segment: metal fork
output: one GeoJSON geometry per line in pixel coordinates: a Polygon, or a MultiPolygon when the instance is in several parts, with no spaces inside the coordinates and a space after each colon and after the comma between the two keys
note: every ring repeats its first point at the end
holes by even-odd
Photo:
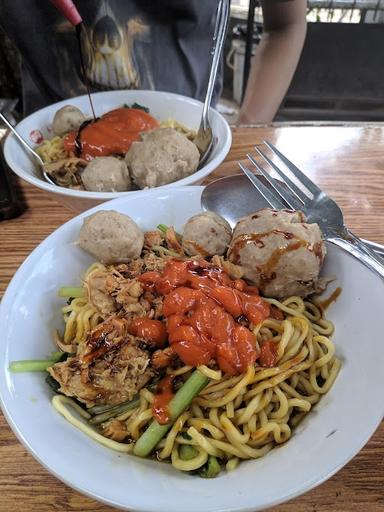
{"type": "Polygon", "coordinates": [[[359,238],[350,231],[344,223],[343,213],[337,203],[324,192],[278,150],[271,142],[263,141],[266,145],[279,160],[286,166],[302,187],[297,186],[280,167],[275,164],[259,147],[255,148],[265,161],[269,164],[285,183],[286,187],[278,181],[271,178],[269,174],[255,159],[252,155],[247,154],[248,159],[259,172],[270,183],[271,189],[263,184],[251,170],[239,162],[239,166],[270,205],[275,209],[289,208],[293,210],[300,210],[306,215],[308,222],[317,223],[322,231],[324,239],[342,248],[364,263],[367,267],[384,279],[384,261],[359,238]]]}

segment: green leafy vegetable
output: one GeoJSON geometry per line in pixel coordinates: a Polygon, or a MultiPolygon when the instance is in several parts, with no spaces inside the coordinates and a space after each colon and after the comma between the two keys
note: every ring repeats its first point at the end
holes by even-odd
{"type": "Polygon", "coordinates": [[[217,460],[217,458],[211,455],[209,455],[208,459],[205,465],[198,472],[200,477],[205,478],[214,478],[220,473],[221,469],[220,465],[217,460]]]}
{"type": "Polygon", "coordinates": [[[151,112],[149,111],[151,110],[147,107],[141,105],[135,102],[135,103],[132,104],[131,108],[135,109],[142,110],[147,113],[151,112]]]}
{"type": "Polygon", "coordinates": [[[49,386],[55,393],[59,393],[60,385],[61,384],[49,374],[46,376],[45,381],[49,386]]]}
{"type": "Polygon", "coordinates": [[[122,106],[125,108],[130,108],[139,110],[143,110],[144,112],[149,113],[150,111],[151,110],[147,107],[141,105],[135,102],[131,105],[125,104],[122,106]]]}
{"type": "Polygon", "coordinates": [[[179,455],[182,460],[186,461],[194,459],[198,454],[198,450],[194,447],[190,445],[181,445],[180,449],[179,450],[179,455]]]}
{"type": "Polygon", "coordinates": [[[159,224],[157,227],[158,230],[165,234],[166,234],[167,229],[168,231],[168,226],[167,226],[164,224],[159,224]]]}

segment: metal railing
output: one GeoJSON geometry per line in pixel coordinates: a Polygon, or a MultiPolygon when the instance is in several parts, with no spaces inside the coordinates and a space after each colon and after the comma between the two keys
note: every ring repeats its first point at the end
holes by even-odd
{"type": "Polygon", "coordinates": [[[372,10],[384,10],[384,0],[324,0],[308,0],[308,8],[313,9],[321,8],[330,9],[349,9],[372,10]]]}

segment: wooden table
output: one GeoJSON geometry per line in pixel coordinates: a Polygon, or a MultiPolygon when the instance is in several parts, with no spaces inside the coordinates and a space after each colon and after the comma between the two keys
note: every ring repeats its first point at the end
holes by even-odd
{"type": "MultiPolygon", "coordinates": [[[[237,173],[237,161],[264,139],[277,143],[278,147],[313,179],[339,202],[344,211],[347,224],[359,236],[384,243],[384,126],[298,126],[294,127],[267,127],[234,129],[233,145],[227,159],[210,178],[237,173]]],[[[1,415],[0,425],[0,512],[7,512],[23,510],[37,512],[65,511],[94,512],[113,510],[75,492],[52,476],[35,461],[17,440],[1,415]]],[[[348,464],[331,479],[317,488],[290,502],[270,509],[277,512],[369,512],[384,511],[384,425],[382,424],[363,450],[348,464]]],[[[19,218],[0,223],[0,294],[4,291],[14,272],[35,246],[57,227],[74,216],[73,212],[61,206],[48,194],[23,183],[22,188],[29,209],[19,218]]]]}

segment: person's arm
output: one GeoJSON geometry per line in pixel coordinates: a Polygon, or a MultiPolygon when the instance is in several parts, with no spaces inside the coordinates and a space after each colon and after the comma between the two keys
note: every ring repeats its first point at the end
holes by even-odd
{"type": "Polygon", "coordinates": [[[305,38],[306,28],[307,0],[262,0],[264,24],[263,36],[253,59],[244,99],[240,112],[238,124],[265,123],[272,121],[281,102],[290,84],[300,56],[305,38]]]}

